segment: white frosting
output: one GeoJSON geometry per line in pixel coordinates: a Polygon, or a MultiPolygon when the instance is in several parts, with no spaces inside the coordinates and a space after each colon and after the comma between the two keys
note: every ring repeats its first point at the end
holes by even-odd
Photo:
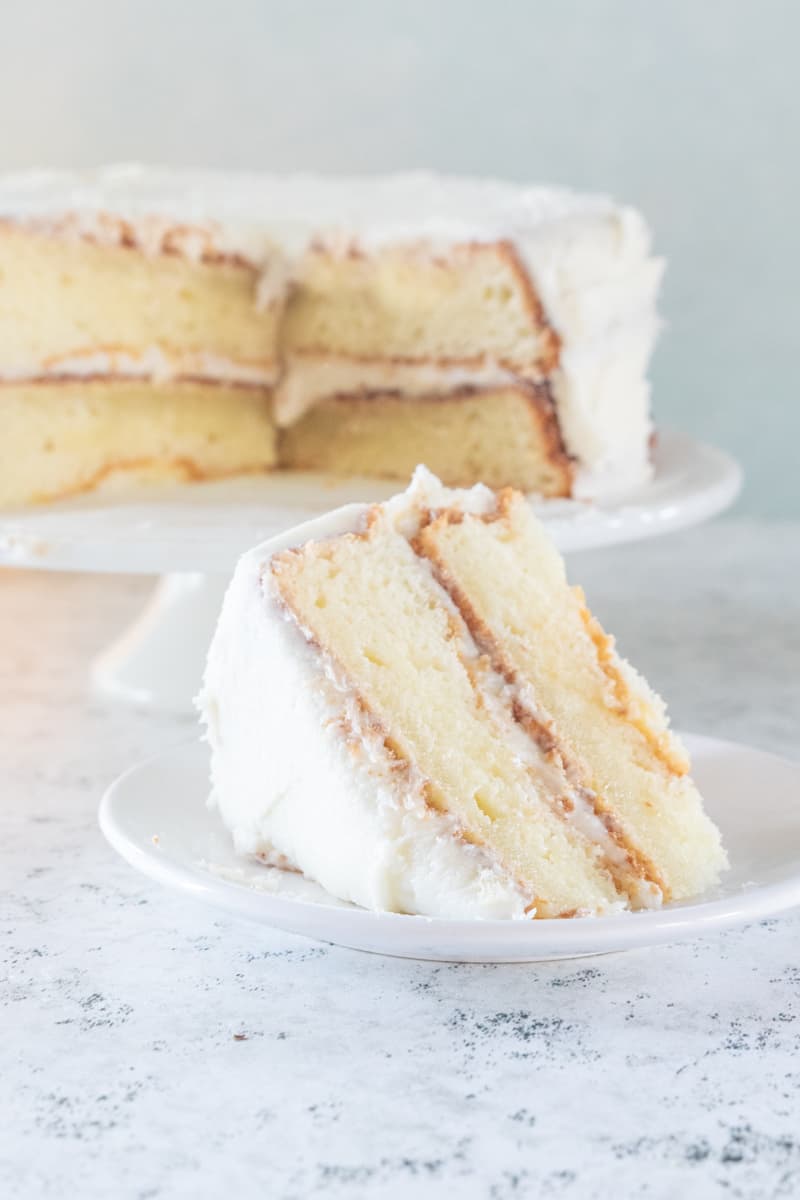
{"type": "MultiPolygon", "coordinates": [[[[523,917],[527,901],[513,882],[477,848],[455,838],[452,819],[427,807],[419,778],[398,776],[397,767],[386,755],[382,739],[366,726],[357,700],[324,653],[311,646],[277,600],[268,563],[282,549],[360,529],[368,505],[351,505],[254,548],[239,561],[209,653],[202,693],[198,700],[212,751],[213,799],[240,852],[283,857],[338,897],[367,907],[448,917],[523,917]]],[[[462,631],[460,650],[480,675],[483,699],[506,744],[544,788],[570,802],[563,819],[596,846],[599,857],[620,866],[627,858],[595,811],[588,794],[570,784],[559,762],[546,756],[512,716],[513,702],[537,716],[529,691],[509,684],[489,667],[444,591],[440,600],[450,608],[462,631]]],[[[467,490],[447,489],[425,468],[418,468],[409,489],[382,506],[383,519],[409,540],[416,536],[423,511],[449,506],[480,514],[495,510],[495,494],[481,485],[467,490]]],[[[662,901],[658,889],[643,881],[636,894],[639,907],[656,906],[662,901]]],[[[428,563],[417,559],[420,571],[431,572],[428,563]]],[[[623,900],[606,911],[626,908],[623,900]]]]}
{"type": "Polygon", "coordinates": [[[549,318],[561,337],[560,364],[549,380],[565,446],[578,465],[573,494],[580,498],[595,498],[626,491],[647,481],[653,473],[648,447],[652,429],[647,369],[660,326],[655,303],[664,268],[663,260],[649,257],[649,232],[641,215],[633,209],[619,209],[602,217],[564,221],[556,228],[523,243],[522,254],[549,318]]]}
{"type": "Polygon", "coordinates": [[[135,164],[124,164],[78,172],[35,170],[0,177],[0,216],[52,218],[54,213],[75,213],[88,223],[93,213],[121,216],[150,244],[174,221],[211,229],[217,250],[259,262],[275,243],[300,254],[312,240],[320,237],[345,243],[355,240],[366,249],[399,242],[428,241],[445,248],[458,242],[507,238],[521,245],[547,228],[569,219],[610,217],[621,211],[606,197],[582,195],[561,188],[522,186],[498,181],[448,177],[422,171],[403,174],[352,178],[301,175],[292,176],[151,168],[135,164]]]}
{"type": "MultiPolygon", "coordinates": [[[[592,498],[638,485],[651,475],[647,443],[651,432],[646,367],[659,328],[654,302],[664,264],[650,256],[649,232],[641,214],[601,196],[578,195],[565,189],[521,186],[490,180],[450,178],[423,172],[378,177],[338,178],[162,170],[126,165],[79,173],[35,171],[0,178],[0,217],[53,220],[55,214],[78,213],[76,228],[111,237],[108,212],[127,220],[144,247],[156,248],[174,221],[193,227],[178,235],[177,246],[183,253],[197,255],[208,248],[247,259],[263,270],[258,303],[270,303],[283,294],[297,257],[316,239],[341,249],[355,244],[366,252],[391,244],[414,243],[443,255],[456,243],[508,240],[514,244],[562,341],[561,363],[551,383],[566,448],[578,464],[577,494],[592,498]]],[[[304,383],[288,379],[283,421],[304,410],[304,383]]],[[[356,373],[350,377],[359,391],[370,385],[356,373]]]]}
{"type": "Polygon", "coordinates": [[[156,384],[183,378],[193,378],[226,384],[237,384],[258,387],[270,387],[275,383],[280,369],[278,363],[251,363],[233,360],[205,352],[165,352],[160,346],[150,346],[140,353],[122,350],[104,350],[99,348],[84,353],[50,357],[46,363],[32,362],[13,371],[3,371],[4,380],[20,380],[37,376],[56,378],[63,375],[79,379],[113,375],[128,378],[152,379],[156,384]]]}
{"type": "MultiPolygon", "coordinates": [[[[495,512],[497,505],[496,493],[482,483],[468,488],[452,488],[445,486],[426,466],[418,466],[407,489],[380,505],[383,512],[394,528],[408,540],[412,540],[419,532],[422,515],[430,511],[434,512],[446,508],[455,508],[467,513],[483,515],[495,512]]],[[[361,506],[361,515],[367,511],[368,506],[361,506]]]]}
{"type": "Polygon", "coordinates": [[[274,409],[277,425],[284,427],[296,421],[321,400],[339,394],[359,394],[395,392],[410,396],[453,392],[466,387],[491,387],[512,385],[519,380],[513,373],[490,361],[478,362],[470,366],[446,366],[433,363],[402,363],[390,360],[358,361],[344,357],[295,355],[289,361],[275,394],[274,409]]]}

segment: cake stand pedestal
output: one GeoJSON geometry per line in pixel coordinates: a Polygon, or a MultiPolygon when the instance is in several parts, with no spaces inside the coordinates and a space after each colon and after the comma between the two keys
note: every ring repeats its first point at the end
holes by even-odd
{"type": "MultiPolygon", "coordinates": [[[[200,684],[204,658],[227,583],[239,554],[251,546],[343,504],[384,500],[401,488],[397,482],[362,479],[337,480],[313,473],[276,473],[271,475],[191,485],[143,486],[134,490],[105,490],[57,504],[0,513],[0,564],[38,569],[95,571],[162,575],[151,598],[137,620],[92,664],[92,684],[103,694],[136,705],[169,712],[187,713],[200,684]]],[[[562,551],[595,548],[652,537],[702,522],[728,507],[740,489],[741,475],[738,465],[724,452],[675,433],[661,433],[656,453],[654,480],[636,492],[596,506],[565,500],[530,501],[562,551]]]]}
{"type": "Polygon", "coordinates": [[[92,664],[91,677],[94,688],[100,694],[135,706],[177,713],[185,712],[191,699],[199,691],[203,662],[203,648],[210,643],[228,580],[227,575],[209,575],[198,572],[177,572],[161,576],[149,600],[139,616],[92,664]]]}

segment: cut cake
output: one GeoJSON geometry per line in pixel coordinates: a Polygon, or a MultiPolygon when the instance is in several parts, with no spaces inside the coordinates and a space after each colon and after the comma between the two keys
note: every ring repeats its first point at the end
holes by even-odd
{"type": "Polygon", "coordinates": [[[421,460],[450,484],[510,485],[547,495],[592,498],[632,488],[649,479],[651,427],[647,367],[658,327],[655,304],[663,263],[651,255],[649,232],[640,214],[606,199],[553,189],[416,174],[358,179],[237,175],[118,167],[84,173],[34,172],[0,179],[0,405],[7,433],[0,448],[0,505],[53,498],[92,486],[112,473],[142,471],[201,478],[279,467],[402,478],[421,460]],[[192,406],[179,397],[197,397],[197,428],[190,430],[192,406]],[[136,420],[153,426],[149,440],[136,431],[136,420]],[[78,416],[80,432],[70,438],[70,413],[78,416]],[[85,416],[102,406],[102,421],[85,416]]]}
{"type": "Polygon", "coordinates": [[[339,897],[369,908],[446,917],[562,917],[652,907],[698,894],[714,883],[726,861],[718,832],[704,813],[683,747],[669,728],[663,703],[624,660],[591,614],[581,591],[568,585],[562,560],[522,495],[511,490],[451,492],[421,468],[408,491],[379,507],[353,506],[285,537],[249,552],[238,564],[211,648],[200,702],[211,747],[214,800],[240,851],[292,865],[339,897]]]}

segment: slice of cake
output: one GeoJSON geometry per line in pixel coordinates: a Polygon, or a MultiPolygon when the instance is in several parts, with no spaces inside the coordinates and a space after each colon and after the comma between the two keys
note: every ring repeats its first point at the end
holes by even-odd
{"type": "Polygon", "coordinates": [[[647,366],[658,327],[655,304],[663,263],[651,255],[649,231],[639,213],[599,196],[418,173],[355,180],[114,168],[82,173],[36,172],[0,178],[0,412],[7,432],[0,446],[1,504],[23,503],[84,489],[119,471],[195,478],[277,467],[404,479],[423,460],[450,485],[510,485],[544,495],[594,498],[631,489],[649,478],[651,428],[647,366]],[[195,435],[171,442],[178,409],[188,436],[187,384],[199,401],[195,435]],[[103,426],[83,419],[103,395],[103,426]],[[149,442],[140,435],[145,419],[153,430],[149,442]],[[143,403],[138,417],[129,399],[135,394],[143,403]],[[254,443],[254,408],[262,414],[254,443]],[[71,413],[80,426],[71,437],[71,413]]]}
{"type": "Polygon", "coordinates": [[[247,553],[236,568],[209,655],[200,705],[211,745],[213,798],[240,851],[293,865],[337,896],[366,907],[443,917],[561,917],[649,907],[698,894],[715,882],[726,861],[717,830],[703,812],[684,750],[669,729],[663,704],[619,655],[565,575],[563,562],[521,493],[449,490],[420,468],[408,491],[382,506],[352,506],[247,553]]]}

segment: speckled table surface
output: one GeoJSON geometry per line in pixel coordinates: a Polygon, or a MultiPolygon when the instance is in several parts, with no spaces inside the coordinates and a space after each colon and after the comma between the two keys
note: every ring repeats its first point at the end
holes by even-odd
{"type": "MultiPolygon", "coordinates": [[[[139,877],[105,845],[95,824],[99,794],[116,773],[143,756],[192,734],[191,723],[134,713],[91,698],[85,685],[88,659],[134,613],[147,585],[145,580],[0,573],[1,879],[0,1195],[7,1198],[150,1198],[461,1197],[734,1197],[744,1199],[800,1195],[800,913],[689,944],[571,963],[490,967],[428,964],[366,956],[228,920],[139,877]]],[[[798,757],[800,718],[800,527],[723,522],[649,544],[574,556],[571,569],[626,652],[669,698],[676,724],[798,757]]]]}

